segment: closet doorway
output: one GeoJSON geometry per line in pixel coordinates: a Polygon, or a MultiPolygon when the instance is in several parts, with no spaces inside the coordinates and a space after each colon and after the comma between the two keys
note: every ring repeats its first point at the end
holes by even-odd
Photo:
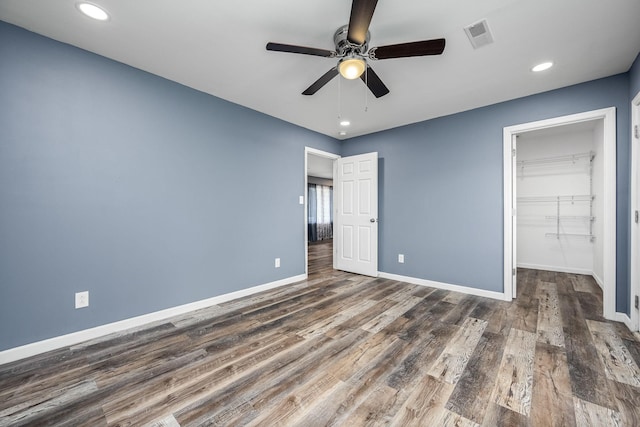
{"type": "Polygon", "coordinates": [[[590,112],[504,128],[505,172],[505,299],[517,298],[517,268],[592,276],[601,288],[603,296],[603,315],[608,319],[615,319],[615,256],[616,176],[615,108],[590,112]]]}
{"type": "Polygon", "coordinates": [[[333,239],[333,226],[334,204],[333,195],[334,161],[341,156],[306,147],[305,152],[305,210],[305,273],[309,278],[309,275],[324,273],[329,269],[335,269],[333,239]]]}

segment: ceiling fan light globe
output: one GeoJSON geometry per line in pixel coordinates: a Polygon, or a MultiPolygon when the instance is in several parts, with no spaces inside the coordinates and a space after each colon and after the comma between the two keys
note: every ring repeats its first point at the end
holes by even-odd
{"type": "Polygon", "coordinates": [[[348,58],[340,61],[338,68],[341,75],[346,79],[350,79],[350,80],[359,78],[364,72],[366,67],[366,64],[364,60],[360,58],[348,58]]]}

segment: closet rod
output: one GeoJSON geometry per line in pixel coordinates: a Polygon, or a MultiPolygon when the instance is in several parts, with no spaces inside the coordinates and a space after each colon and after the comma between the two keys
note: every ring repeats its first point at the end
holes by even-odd
{"type": "Polygon", "coordinates": [[[527,196],[517,197],[517,202],[533,203],[552,202],[554,203],[559,202],[590,202],[596,197],[592,195],[567,195],[565,196],[527,196]]]}
{"type": "Polygon", "coordinates": [[[521,168],[526,166],[552,164],[556,163],[573,162],[586,158],[590,161],[594,160],[595,154],[592,150],[591,152],[579,153],[575,154],[541,158],[517,161],[517,165],[521,168]]]}
{"type": "Polygon", "coordinates": [[[545,236],[548,237],[560,238],[561,237],[577,237],[588,238],[592,241],[595,240],[595,236],[591,234],[566,233],[546,233],[545,236]]]}
{"type": "Polygon", "coordinates": [[[561,220],[585,220],[594,221],[596,217],[592,216],[572,216],[560,215],[559,217],[557,216],[545,216],[545,219],[551,220],[555,220],[559,218],[561,220]]]}

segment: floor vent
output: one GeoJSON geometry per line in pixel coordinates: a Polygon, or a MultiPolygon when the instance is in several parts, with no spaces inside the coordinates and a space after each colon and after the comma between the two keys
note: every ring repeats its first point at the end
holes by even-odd
{"type": "Polygon", "coordinates": [[[474,49],[484,46],[493,42],[493,37],[489,28],[486,19],[465,27],[464,29],[474,49]]]}

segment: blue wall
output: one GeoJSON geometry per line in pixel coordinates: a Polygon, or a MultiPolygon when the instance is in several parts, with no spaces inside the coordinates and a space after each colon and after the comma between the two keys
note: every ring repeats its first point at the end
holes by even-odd
{"type": "Polygon", "coordinates": [[[503,127],[613,106],[617,107],[618,160],[617,237],[617,310],[628,313],[629,277],[628,225],[630,128],[629,87],[628,73],[431,120],[349,140],[343,143],[342,156],[378,151],[381,159],[379,269],[386,272],[499,292],[503,291],[503,164],[502,149],[503,127]],[[397,253],[405,253],[405,264],[397,263],[397,253]]]}
{"type": "Polygon", "coordinates": [[[304,193],[304,145],[339,154],[340,144],[335,140],[87,52],[0,22],[0,350],[305,273],[303,210],[297,198],[304,193]],[[74,310],[74,292],[90,290],[90,308],[74,310]],[[274,257],[282,258],[282,268],[274,270],[274,257]]]}

